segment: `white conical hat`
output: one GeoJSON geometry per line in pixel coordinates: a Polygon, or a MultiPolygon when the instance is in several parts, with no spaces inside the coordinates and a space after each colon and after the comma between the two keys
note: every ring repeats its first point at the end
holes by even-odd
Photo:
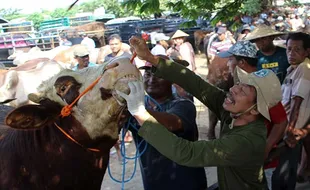
{"type": "Polygon", "coordinates": [[[180,30],[177,30],[171,38],[172,39],[177,38],[190,36],[188,34],[180,30]]]}

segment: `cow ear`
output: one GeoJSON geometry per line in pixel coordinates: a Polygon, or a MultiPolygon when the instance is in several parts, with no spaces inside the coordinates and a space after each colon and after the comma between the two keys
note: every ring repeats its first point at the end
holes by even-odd
{"type": "Polygon", "coordinates": [[[45,106],[39,105],[26,105],[15,109],[7,115],[7,116],[5,120],[6,125],[10,126],[10,127],[18,129],[34,129],[38,128],[43,127],[52,122],[54,122],[58,114],[57,115],[53,112],[48,110],[45,106]]]}
{"type": "Polygon", "coordinates": [[[16,86],[18,82],[18,76],[16,71],[12,70],[11,72],[10,70],[7,74],[4,85],[7,91],[8,90],[9,90],[16,86]]]}

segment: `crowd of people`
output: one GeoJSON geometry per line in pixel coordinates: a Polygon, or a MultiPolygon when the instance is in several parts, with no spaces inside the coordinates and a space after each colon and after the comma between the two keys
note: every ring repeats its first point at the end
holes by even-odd
{"type": "MultiPolygon", "coordinates": [[[[139,130],[130,129],[132,137],[137,146],[142,140],[148,141],[149,145],[140,159],[142,177],[145,190],[159,189],[202,190],[208,187],[204,167],[214,166],[218,167],[218,181],[220,189],[252,189],[294,190],[297,182],[310,181],[310,111],[310,43],[310,35],[298,31],[308,26],[308,13],[309,7],[299,7],[288,10],[275,8],[254,17],[243,16],[242,20],[245,25],[234,35],[225,24],[220,23],[216,26],[215,31],[208,36],[207,57],[212,65],[216,59],[227,60],[223,63],[229,68],[229,76],[222,82],[210,84],[208,80],[203,79],[197,75],[194,50],[192,46],[186,39],[189,35],[178,29],[171,38],[162,33],[157,33],[153,39],[153,47],[150,51],[143,38],[131,37],[130,42],[132,54],[122,51],[122,38],[118,35],[111,35],[108,40],[112,53],[106,56],[105,63],[118,56],[131,57],[134,53],[138,54],[134,62],[143,75],[143,81],[129,82],[130,94],[117,93],[126,100],[129,111],[134,118],[139,130]],[[194,97],[201,101],[209,110],[211,115],[220,121],[220,136],[216,137],[212,129],[208,140],[198,140],[198,129],[196,121],[196,109],[194,103],[194,97]],[[280,47],[274,44],[276,38],[285,40],[284,46],[280,47]],[[170,47],[168,40],[173,41],[170,47]],[[272,154],[277,151],[276,157],[272,154]],[[221,87],[225,82],[225,88],[221,87]]],[[[97,65],[89,62],[89,48],[77,48],[74,53],[77,63],[73,70],[97,65]]],[[[115,148],[121,160],[119,144],[115,148]]],[[[70,44],[64,39],[64,44],[70,44]]],[[[138,147],[142,153],[143,147],[138,147]]]]}

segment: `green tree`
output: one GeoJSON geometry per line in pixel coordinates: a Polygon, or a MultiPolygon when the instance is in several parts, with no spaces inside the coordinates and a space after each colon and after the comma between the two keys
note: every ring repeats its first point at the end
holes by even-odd
{"type": "Polygon", "coordinates": [[[12,9],[14,8],[5,9],[1,8],[3,9],[0,9],[0,16],[8,20],[10,20],[18,18],[25,16],[24,15],[20,13],[21,9],[12,9]]]}
{"type": "MultiPolygon", "coordinates": [[[[165,4],[167,8],[180,13],[182,17],[187,18],[192,20],[189,22],[192,26],[195,22],[194,20],[200,17],[209,20],[213,12],[217,15],[212,20],[213,25],[219,21],[239,23],[240,25],[240,15],[245,12],[253,14],[261,10],[263,6],[266,6],[266,3],[260,3],[260,0],[173,0],[168,2],[163,0],[128,0],[124,2],[124,7],[131,9],[138,9],[142,13],[154,13],[161,12],[161,4],[165,4]]],[[[272,0],[264,0],[269,4],[272,0]]]]}
{"type": "Polygon", "coordinates": [[[262,1],[260,0],[248,0],[244,2],[242,8],[242,13],[245,13],[252,16],[253,15],[254,15],[262,11],[263,7],[262,6],[262,1]]]}
{"type": "Polygon", "coordinates": [[[36,12],[27,16],[27,20],[32,21],[33,21],[34,28],[37,29],[39,28],[41,22],[44,21],[44,17],[42,13],[36,12]]]}
{"type": "Polygon", "coordinates": [[[56,8],[55,10],[50,13],[51,18],[56,18],[67,17],[75,15],[79,10],[78,8],[74,8],[69,11],[67,11],[67,8],[56,8]]]}

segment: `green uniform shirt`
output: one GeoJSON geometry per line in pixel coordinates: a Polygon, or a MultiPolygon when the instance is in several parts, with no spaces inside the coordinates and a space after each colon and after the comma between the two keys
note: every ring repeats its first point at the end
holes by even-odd
{"type": "Polygon", "coordinates": [[[155,71],[155,76],[163,78],[179,85],[198,99],[215,113],[221,121],[221,133],[220,138],[212,141],[200,141],[192,142],[178,137],[169,131],[152,117],[147,120],[139,130],[139,135],[141,136],[161,153],[178,164],[193,167],[197,167],[218,166],[218,182],[221,190],[260,190],[265,189],[266,185],[263,179],[263,168],[264,152],[266,144],[266,128],[263,118],[244,126],[240,126],[230,129],[229,126],[232,120],[229,113],[223,109],[223,102],[226,96],[224,92],[206,82],[189,70],[182,66],[177,64],[170,60],[161,59],[159,64],[155,71]]]}

